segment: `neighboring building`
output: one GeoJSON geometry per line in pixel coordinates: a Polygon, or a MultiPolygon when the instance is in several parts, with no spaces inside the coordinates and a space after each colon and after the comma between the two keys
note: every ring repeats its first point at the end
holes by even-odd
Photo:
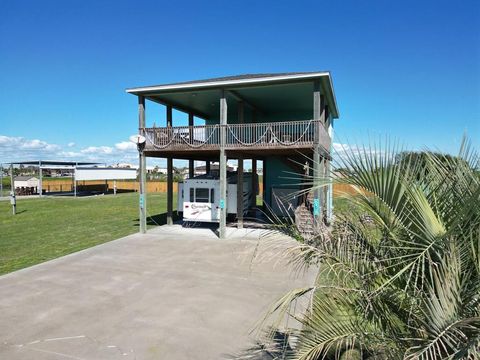
{"type": "Polygon", "coordinates": [[[16,191],[20,193],[21,191],[19,190],[23,189],[22,195],[24,192],[30,194],[37,193],[39,185],[39,180],[37,177],[31,176],[16,176],[18,177],[14,177],[14,187],[16,191]],[[28,189],[28,191],[24,190],[27,189],[28,189]]]}
{"type": "MultiPolygon", "coordinates": [[[[314,174],[316,179],[329,174],[332,149],[333,123],[339,116],[330,72],[305,72],[298,73],[264,74],[244,75],[128,89],[127,92],[137,96],[139,105],[139,133],[146,138],[141,163],[145,167],[145,157],[167,158],[168,173],[173,175],[173,159],[189,160],[189,176],[195,175],[194,161],[205,161],[205,171],[212,170],[211,161],[219,162],[220,184],[220,205],[225,203],[227,194],[227,159],[239,160],[238,183],[243,183],[242,163],[244,159],[252,159],[252,172],[257,173],[257,161],[263,161],[263,202],[276,213],[282,212],[278,199],[285,199],[282,205],[294,210],[301,207],[309,209],[316,224],[332,221],[332,187],[317,188],[309,197],[292,196],[297,192],[308,188],[301,182],[314,174]],[[166,105],[165,127],[145,127],[146,100],[166,105]],[[175,126],[173,119],[173,109],[187,113],[189,119],[188,126],[175,126]],[[195,126],[194,118],[204,119],[200,126],[195,126]],[[299,174],[296,179],[291,173],[299,174]]],[[[173,187],[169,183],[167,197],[167,223],[172,223],[173,209],[173,187]]],[[[219,232],[221,239],[226,235],[226,211],[220,206],[221,211],[219,232]]],[[[140,231],[146,231],[146,215],[141,206],[141,216],[140,231]]],[[[243,218],[238,218],[239,224],[243,223],[243,218]]],[[[251,181],[256,181],[257,177],[253,176],[251,181]]],[[[253,189],[258,188],[257,184],[253,184],[253,189]]],[[[139,202],[143,205],[143,196],[139,202]]],[[[243,214],[240,208],[237,214],[243,214]]]]}
{"type": "MultiPolygon", "coordinates": [[[[157,166],[156,166],[149,172],[152,172],[165,175],[167,174],[167,169],[165,168],[160,168],[157,166]]],[[[147,171],[149,171],[149,168],[151,167],[147,167],[147,171]]]]}
{"type": "Polygon", "coordinates": [[[37,177],[31,176],[18,176],[14,178],[14,186],[15,188],[20,187],[37,187],[39,183],[39,181],[37,177]]]}
{"type": "Polygon", "coordinates": [[[125,168],[129,168],[138,169],[138,164],[133,165],[135,164],[125,163],[118,163],[114,165],[111,167],[125,168]]]}
{"type": "MultiPolygon", "coordinates": [[[[194,172],[194,174],[195,176],[202,175],[207,173],[207,166],[205,165],[203,166],[199,166],[195,167],[194,172]]],[[[219,168],[220,168],[218,163],[213,163],[211,164],[210,165],[210,172],[214,172],[218,174],[219,172],[219,168]]],[[[227,171],[229,172],[236,171],[236,166],[227,165],[227,171]]]]}

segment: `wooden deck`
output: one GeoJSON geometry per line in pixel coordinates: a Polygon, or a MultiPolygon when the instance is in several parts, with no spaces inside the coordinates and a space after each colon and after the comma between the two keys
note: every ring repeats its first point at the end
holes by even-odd
{"type": "Polygon", "coordinates": [[[216,158],[222,142],[229,154],[246,154],[251,153],[257,155],[291,153],[292,149],[296,149],[302,153],[310,153],[317,142],[327,152],[330,148],[331,140],[326,129],[321,121],[307,120],[299,121],[221,125],[189,126],[153,128],[145,128],[144,133],[147,140],[145,150],[147,156],[173,156],[177,158],[216,158]]]}

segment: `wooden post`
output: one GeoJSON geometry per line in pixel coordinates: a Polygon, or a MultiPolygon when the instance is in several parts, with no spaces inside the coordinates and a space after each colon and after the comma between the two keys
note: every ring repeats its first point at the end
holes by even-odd
{"type": "MultiPolygon", "coordinates": [[[[239,229],[243,228],[244,206],[244,195],[243,184],[244,178],[243,174],[244,170],[244,166],[243,155],[238,155],[237,178],[237,226],[239,229]]],[[[244,104],[241,100],[238,104],[238,122],[243,125],[244,122],[244,104]]]]}
{"type": "MultiPolygon", "coordinates": [[[[146,162],[146,158],[143,150],[143,146],[139,146],[139,223],[140,233],[146,233],[147,226],[146,221],[146,162]]],[[[142,96],[138,96],[139,124],[139,133],[142,134],[145,127],[145,98],[142,96]]]]}
{"type": "Polygon", "coordinates": [[[0,197],[3,197],[3,164],[0,164],[0,197]]]}
{"type": "MultiPolygon", "coordinates": [[[[39,196],[42,197],[43,195],[43,184],[42,173],[41,162],[39,162],[39,196]]],[[[12,185],[13,187],[13,184],[12,185]]]]}
{"type": "MultiPolygon", "coordinates": [[[[168,156],[167,161],[167,225],[173,225],[173,158],[168,156]]],[[[172,106],[167,105],[166,112],[166,117],[167,127],[172,127],[172,106]]]]}
{"type": "Polygon", "coordinates": [[[205,168],[206,166],[206,174],[208,174],[211,170],[210,163],[211,165],[210,161],[207,160],[206,163],[205,168]]]}
{"type": "Polygon", "coordinates": [[[257,161],[256,159],[252,159],[252,180],[251,178],[252,183],[251,183],[253,195],[251,201],[251,207],[254,208],[256,207],[256,198],[258,186],[257,181],[257,161]]]}
{"type": "Polygon", "coordinates": [[[265,159],[263,160],[262,161],[262,206],[264,206],[266,202],[266,195],[265,197],[266,191],[266,173],[267,175],[266,167],[266,163],[265,159]]]}
{"type": "MultiPolygon", "coordinates": [[[[194,134],[193,130],[194,122],[194,115],[190,113],[189,114],[188,122],[189,128],[189,135],[190,141],[193,145],[193,140],[194,134]]],[[[194,177],[194,160],[190,159],[189,162],[189,177],[190,179],[194,177]]]]}
{"type": "Polygon", "coordinates": [[[219,203],[220,213],[220,218],[219,235],[220,239],[225,239],[226,235],[226,228],[227,206],[227,165],[225,148],[226,140],[226,129],[225,127],[227,123],[227,102],[224,89],[221,91],[220,106],[220,156],[219,163],[220,185],[220,199],[219,203]]]}
{"type": "MultiPolygon", "coordinates": [[[[322,186],[320,189],[320,195],[319,199],[320,203],[320,220],[325,223],[326,209],[326,199],[325,195],[326,187],[325,189],[326,171],[326,163],[324,154],[322,154],[321,157],[319,170],[320,174],[320,182],[322,186]]],[[[321,128],[323,133],[325,126],[325,99],[324,95],[320,95],[320,120],[319,131],[321,128]]],[[[323,149],[324,153],[326,150],[321,142],[321,137],[319,133],[319,149],[323,149]]]]}
{"type": "MultiPolygon", "coordinates": [[[[331,165],[331,161],[328,159],[327,166],[327,175],[329,179],[329,183],[327,193],[327,212],[326,219],[328,224],[331,224],[333,220],[333,185],[332,181],[333,181],[331,165]]],[[[330,138],[330,150],[329,148],[330,157],[332,157],[333,147],[333,118],[329,112],[327,107],[325,113],[326,121],[328,128],[328,134],[330,138]]]]}
{"type": "Polygon", "coordinates": [[[74,171],[73,174],[73,185],[74,197],[78,196],[77,195],[77,188],[76,171],[76,166],[73,171],[74,171]]]}
{"type": "MultiPolygon", "coordinates": [[[[314,149],[313,158],[313,199],[314,203],[313,204],[314,220],[316,225],[320,224],[322,211],[321,208],[321,193],[320,186],[322,173],[321,168],[320,145],[320,126],[317,122],[315,125],[314,149]]],[[[313,120],[320,120],[321,116],[321,103],[320,84],[319,80],[314,81],[313,100],[313,120]]]]}

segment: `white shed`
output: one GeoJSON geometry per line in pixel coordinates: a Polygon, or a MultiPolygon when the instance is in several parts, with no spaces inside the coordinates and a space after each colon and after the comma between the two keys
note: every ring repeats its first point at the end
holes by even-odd
{"type": "Polygon", "coordinates": [[[25,187],[23,188],[31,187],[35,187],[35,188],[39,186],[39,179],[33,176],[18,176],[14,178],[14,188],[20,188],[25,187]]]}

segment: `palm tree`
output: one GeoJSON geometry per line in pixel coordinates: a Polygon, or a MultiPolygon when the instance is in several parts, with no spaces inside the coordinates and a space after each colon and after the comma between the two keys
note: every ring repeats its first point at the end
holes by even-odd
{"type": "Polygon", "coordinates": [[[296,236],[297,242],[288,251],[291,261],[300,266],[318,265],[319,271],[313,286],[291,291],[276,302],[268,314],[276,330],[285,316],[293,317],[301,324],[296,328],[286,329],[292,349],[285,357],[295,359],[480,359],[480,190],[479,159],[464,141],[458,156],[444,156],[428,151],[412,156],[400,155],[396,148],[375,149],[369,148],[345,152],[340,159],[341,166],[348,170],[345,177],[333,180],[348,184],[356,190],[354,195],[345,194],[343,200],[349,210],[339,213],[329,235],[317,234],[315,241],[303,241],[292,225],[283,227],[296,236]],[[301,315],[292,311],[293,305],[302,301],[307,303],[301,315]]]}

